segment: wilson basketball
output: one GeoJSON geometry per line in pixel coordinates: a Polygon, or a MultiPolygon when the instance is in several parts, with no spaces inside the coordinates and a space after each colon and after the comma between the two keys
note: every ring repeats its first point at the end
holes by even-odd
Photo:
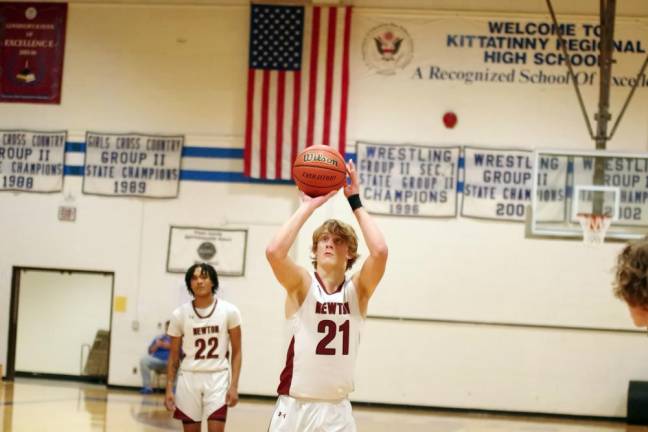
{"type": "Polygon", "coordinates": [[[298,155],[293,165],[292,172],[293,178],[298,188],[307,195],[314,197],[324,195],[343,186],[346,180],[346,167],[343,158],[337,150],[328,146],[322,145],[314,145],[307,148],[298,155]]]}

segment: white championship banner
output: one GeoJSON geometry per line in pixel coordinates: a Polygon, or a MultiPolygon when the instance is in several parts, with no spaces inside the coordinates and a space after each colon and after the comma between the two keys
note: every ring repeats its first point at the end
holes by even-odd
{"type": "Polygon", "coordinates": [[[0,134],[0,190],[31,192],[57,192],[62,190],[63,183],[65,148],[67,133],[63,131],[50,132],[17,130],[13,131],[3,130],[0,134]]]}
{"type": "Polygon", "coordinates": [[[570,209],[568,205],[569,192],[570,166],[568,158],[564,156],[554,155],[550,156],[546,155],[541,157],[538,163],[537,185],[536,192],[538,202],[542,202],[542,206],[536,206],[536,212],[535,219],[540,222],[559,222],[566,221],[569,216],[570,209]]]}
{"type": "Polygon", "coordinates": [[[458,165],[460,151],[459,147],[378,144],[357,142],[357,168],[360,180],[363,205],[370,213],[389,215],[433,217],[455,217],[457,210],[457,194],[456,189],[458,165]]]}
{"type": "MultiPolygon", "coordinates": [[[[614,225],[637,226],[648,226],[648,154],[645,158],[617,157],[608,157],[603,164],[603,176],[604,186],[618,188],[620,202],[618,218],[614,225]]],[[[574,184],[581,185],[594,185],[594,168],[595,162],[593,158],[584,156],[574,156],[574,184]]],[[[583,191],[577,200],[589,203],[588,212],[592,211],[593,197],[592,193],[583,191]]],[[[607,212],[612,212],[612,208],[603,208],[607,212]]]]}
{"type": "Polygon", "coordinates": [[[464,152],[464,183],[461,215],[467,217],[494,219],[516,221],[524,221],[526,206],[531,203],[533,163],[533,155],[532,151],[465,147],[464,152]]]}
{"type": "Polygon", "coordinates": [[[83,193],[114,196],[137,196],[161,198],[177,197],[179,188],[181,156],[185,136],[148,135],[136,133],[118,134],[87,132],[83,188],[83,193]]]}
{"type": "Polygon", "coordinates": [[[228,276],[245,276],[245,263],[247,240],[247,229],[227,229],[171,226],[170,230],[167,263],[167,271],[173,273],[185,273],[190,266],[197,263],[207,263],[213,266],[219,275],[228,276]]]}
{"type": "MultiPolygon", "coordinates": [[[[464,147],[464,174],[461,216],[478,218],[524,222],[527,208],[531,203],[533,168],[533,155],[532,151],[469,147],[464,147]]],[[[540,163],[538,173],[538,199],[544,202],[543,214],[537,216],[543,221],[563,221],[567,216],[567,190],[568,168],[567,157],[544,157],[540,163]]]]}

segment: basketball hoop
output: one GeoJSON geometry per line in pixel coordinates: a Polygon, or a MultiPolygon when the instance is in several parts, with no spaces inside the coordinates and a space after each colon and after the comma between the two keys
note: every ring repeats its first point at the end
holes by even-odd
{"type": "Polygon", "coordinates": [[[606,233],[612,222],[612,218],[607,215],[587,213],[578,213],[576,216],[580,224],[583,231],[583,243],[590,245],[598,245],[604,243],[606,233]]]}

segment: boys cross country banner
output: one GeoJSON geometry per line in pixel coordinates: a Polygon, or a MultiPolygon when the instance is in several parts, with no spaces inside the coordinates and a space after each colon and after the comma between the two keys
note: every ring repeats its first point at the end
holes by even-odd
{"type": "Polygon", "coordinates": [[[184,273],[191,265],[204,262],[213,266],[217,271],[219,275],[230,276],[245,276],[245,263],[247,240],[247,229],[226,229],[172,226],[170,228],[167,262],[167,272],[174,273],[184,273]]]}
{"type": "Polygon", "coordinates": [[[443,217],[455,217],[457,212],[457,193],[456,188],[460,149],[458,146],[436,147],[409,145],[376,144],[357,142],[357,168],[360,180],[363,205],[368,211],[375,214],[408,216],[443,217]]]}
{"type": "Polygon", "coordinates": [[[0,102],[18,102],[59,104],[61,97],[61,86],[63,67],[67,10],[67,3],[38,3],[0,2],[0,102]]]}
{"type": "Polygon", "coordinates": [[[0,131],[0,190],[5,190],[29,192],[57,192],[62,190],[63,182],[65,147],[67,132],[36,132],[22,130],[6,131],[0,131]]]}
{"type": "Polygon", "coordinates": [[[83,188],[83,193],[90,194],[116,196],[137,196],[161,198],[172,198],[178,195],[180,174],[181,154],[184,143],[184,136],[149,135],[140,133],[118,134],[87,132],[83,188]]]}
{"type": "MultiPolygon", "coordinates": [[[[531,203],[533,180],[533,155],[532,151],[469,147],[464,147],[464,176],[461,215],[467,217],[524,222],[527,208],[531,203]]],[[[544,201],[546,207],[543,214],[537,216],[543,221],[563,221],[567,216],[568,167],[567,158],[562,157],[550,158],[542,158],[539,165],[537,194],[540,200],[544,201]]]]}

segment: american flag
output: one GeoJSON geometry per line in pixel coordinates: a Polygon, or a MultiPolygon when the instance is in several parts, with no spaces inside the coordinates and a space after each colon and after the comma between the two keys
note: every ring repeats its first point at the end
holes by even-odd
{"type": "Polygon", "coordinates": [[[253,4],[251,8],[249,62],[244,162],[244,172],[246,176],[259,179],[291,179],[291,167],[296,155],[306,147],[316,144],[330,145],[345,155],[348,93],[349,89],[349,47],[351,24],[351,7],[291,6],[253,4]]]}

